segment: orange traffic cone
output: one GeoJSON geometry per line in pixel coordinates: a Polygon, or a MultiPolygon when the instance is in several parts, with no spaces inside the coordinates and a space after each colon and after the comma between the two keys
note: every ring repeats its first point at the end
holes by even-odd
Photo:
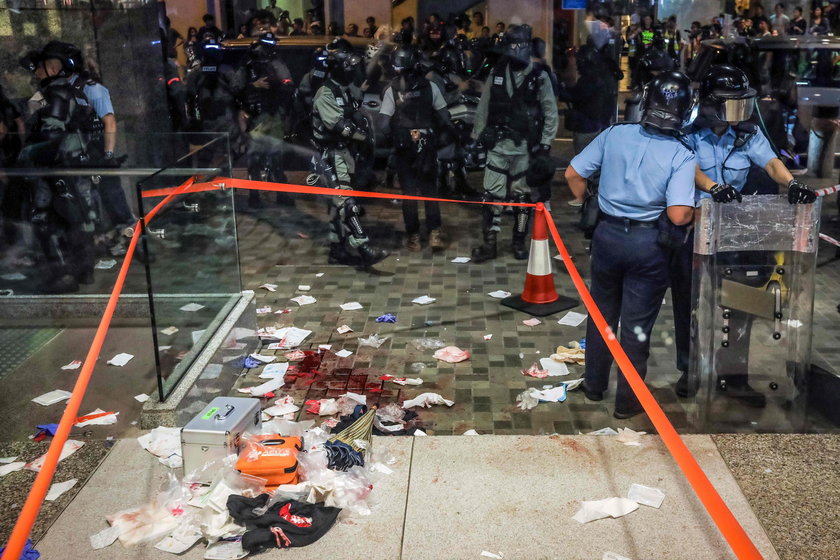
{"type": "Polygon", "coordinates": [[[557,293],[554,282],[546,221],[545,209],[542,203],[538,203],[533,227],[530,251],[524,290],[521,295],[511,296],[502,300],[502,305],[536,316],[542,317],[577,306],[579,301],[565,296],[561,296],[557,293]]]}

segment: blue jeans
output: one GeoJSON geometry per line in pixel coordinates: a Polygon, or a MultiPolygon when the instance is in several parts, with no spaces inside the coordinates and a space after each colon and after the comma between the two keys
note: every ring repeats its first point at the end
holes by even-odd
{"type": "MultiPolygon", "coordinates": [[[[591,295],[613,332],[617,332],[619,319],[621,323],[619,338],[621,345],[642,379],[646,376],[651,332],[660,309],[662,300],[668,285],[668,251],[657,244],[658,230],[654,227],[644,227],[637,225],[624,225],[601,221],[593,234],[591,249],[591,295]]],[[[601,392],[607,390],[613,359],[591,316],[587,323],[585,382],[589,390],[601,392]]],[[[616,410],[625,411],[637,409],[640,405],[623,375],[619,374],[615,405],[616,410]]]]}

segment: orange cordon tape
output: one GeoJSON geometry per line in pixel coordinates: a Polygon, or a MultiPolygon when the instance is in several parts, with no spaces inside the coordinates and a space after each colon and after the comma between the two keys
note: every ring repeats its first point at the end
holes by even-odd
{"type": "Polygon", "coordinates": [[[828,243],[837,247],[840,247],[840,241],[820,232],[819,237],[820,239],[828,243]]]}
{"type": "MultiPolygon", "coordinates": [[[[708,479],[638,374],[609,328],[586,287],[561,239],[549,213],[542,204],[532,204],[497,202],[465,201],[349,190],[335,191],[337,189],[225,178],[203,183],[195,183],[191,180],[178,187],[146,191],[144,197],[166,196],[145,218],[146,224],[170,200],[180,194],[234,188],[333,196],[353,196],[363,198],[397,199],[533,207],[537,208],[537,219],[545,219],[551,235],[576,288],[593,320],[604,337],[609,349],[662,439],[739,560],[762,559],[761,555],[708,479]]],[[[61,450],[68,437],[116,306],[136,245],[141,228],[143,224],[139,224],[132,239],[104,314],[48,453],[43,467],[37,476],[23,509],[18,519],[1,560],[18,560],[34,523],[55,471],[61,450]]]]}
{"type": "Polygon", "coordinates": [[[148,222],[168,203],[177,195],[187,191],[193,183],[193,178],[178,187],[174,188],[168,196],[154,207],[136,227],[128,247],[104,313],[97,330],[57,429],[46,455],[43,466],[38,473],[14,527],[1,560],[19,560],[54,476],[61,452],[73,426],[77,420],[77,415],[106,335],[125,281],[144,221],[148,222]]]}
{"type": "Polygon", "coordinates": [[[594,301],[560,237],[557,229],[549,213],[540,204],[538,214],[542,211],[551,235],[569,274],[586,308],[622,372],[669,451],[681,469],[708,512],[739,560],[762,559],[761,555],[749,537],[724,502],[687,447],[678,434],[634,367],[613,333],[594,301]]]}

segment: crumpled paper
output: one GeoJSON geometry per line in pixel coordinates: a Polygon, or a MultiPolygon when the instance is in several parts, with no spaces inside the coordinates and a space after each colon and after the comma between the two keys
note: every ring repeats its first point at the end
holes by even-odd
{"type": "Polygon", "coordinates": [[[71,489],[77,484],[78,480],[74,478],[63,482],[53,483],[44,499],[47,501],[54,501],[60,497],[63,494],[71,489]]]}
{"type": "Polygon", "coordinates": [[[454,401],[444,399],[440,394],[434,393],[423,393],[413,399],[407,400],[403,402],[403,408],[411,408],[417,406],[429,408],[433,405],[445,405],[451,407],[454,403],[454,401]]]}
{"type": "Polygon", "coordinates": [[[180,428],[176,427],[168,427],[160,426],[137,438],[138,443],[146,450],[159,458],[160,462],[170,468],[178,468],[183,465],[181,453],[180,432],[180,428]]]}
{"type": "Polygon", "coordinates": [[[544,378],[548,376],[548,372],[546,370],[542,369],[535,363],[526,370],[522,370],[521,372],[523,375],[530,376],[536,378],[544,378]]]}
{"type": "MultiPolygon", "coordinates": [[[[84,445],[84,442],[76,440],[68,439],[65,443],[59,457],[59,462],[63,460],[71,455],[84,445]]],[[[39,472],[43,466],[46,457],[46,453],[26,465],[25,469],[37,472],[39,472]]]]}
{"type": "Polygon", "coordinates": [[[629,428],[619,428],[616,440],[619,442],[629,446],[641,446],[640,436],[645,435],[647,432],[637,432],[629,428]]]}
{"type": "Polygon", "coordinates": [[[434,354],[434,358],[450,363],[456,363],[468,360],[470,356],[469,352],[454,346],[448,346],[437,350],[434,354]]]}
{"type": "Polygon", "coordinates": [[[378,348],[390,337],[386,336],[380,336],[377,332],[368,337],[358,338],[359,346],[370,346],[374,348],[378,348]]]}
{"type": "Polygon", "coordinates": [[[625,498],[615,497],[593,501],[582,501],[580,509],[575,514],[572,519],[582,524],[609,517],[616,518],[626,515],[638,509],[640,505],[634,501],[625,498]]]}
{"type": "Polygon", "coordinates": [[[562,346],[558,346],[555,353],[551,355],[551,359],[552,359],[558,362],[573,363],[580,365],[585,365],[585,350],[582,348],[570,348],[562,346]]]}
{"type": "Polygon", "coordinates": [[[628,493],[627,499],[649,507],[659,508],[664,500],[665,494],[661,489],[634,483],[630,486],[628,493]]]}
{"type": "Polygon", "coordinates": [[[316,298],[308,295],[301,295],[291,299],[291,301],[298,303],[298,305],[302,306],[315,303],[317,302],[316,298]]]}

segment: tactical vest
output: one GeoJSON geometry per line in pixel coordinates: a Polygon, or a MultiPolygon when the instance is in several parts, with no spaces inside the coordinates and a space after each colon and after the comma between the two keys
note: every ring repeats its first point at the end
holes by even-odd
{"type": "MultiPolygon", "coordinates": [[[[350,121],[358,110],[358,102],[347,92],[338,85],[335,81],[328,79],[322,87],[328,88],[334,97],[335,101],[342,113],[342,119],[350,121]]],[[[313,137],[318,144],[324,147],[334,143],[347,141],[340,133],[328,128],[323,121],[320,115],[315,107],[313,107],[312,122],[313,137]]]]}
{"type": "Polygon", "coordinates": [[[87,145],[93,141],[97,140],[101,141],[104,125],[83,91],[85,83],[78,79],[76,84],[72,84],[63,79],[52,83],[44,91],[44,97],[46,104],[38,111],[32,134],[32,140],[54,138],[58,135],[78,134],[82,149],[86,149],[87,145]]]}
{"type": "Polygon", "coordinates": [[[395,104],[395,112],[393,117],[392,126],[396,128],[411,129],[431,129],[434,125],[434,110],[432,90],[430,81],[420,76],[413,87],[409,88],[404,78],[397,77],[390,83],[395,104]]]}
{"type": "Polygon", "coordinates": [[[208,122],[229,116],[229,108],[233,98],[226,80],[217,70],[203,67],[194,71],[200,72],[197,79],[195,97],[196,118],[201,122],[208,122]]]}
{"type": "MultiPolygon", "coordinates": [[[[537,135],[542,134],[538,127],[541,120],[541,109],[539,99],[541,69],[535,66],[524,78],[521,84],[517,88],[515,81],[511,84],[513,93],[509,96],[506,83],[508,79],[507,64],[501,62],[495,66],[489,79],[492,80],[488,110],[487,126],[513,131],[515,135],[530,141],[537,135]]],[[[510,80],[514,80],[512,70],[510,80]]]]}

